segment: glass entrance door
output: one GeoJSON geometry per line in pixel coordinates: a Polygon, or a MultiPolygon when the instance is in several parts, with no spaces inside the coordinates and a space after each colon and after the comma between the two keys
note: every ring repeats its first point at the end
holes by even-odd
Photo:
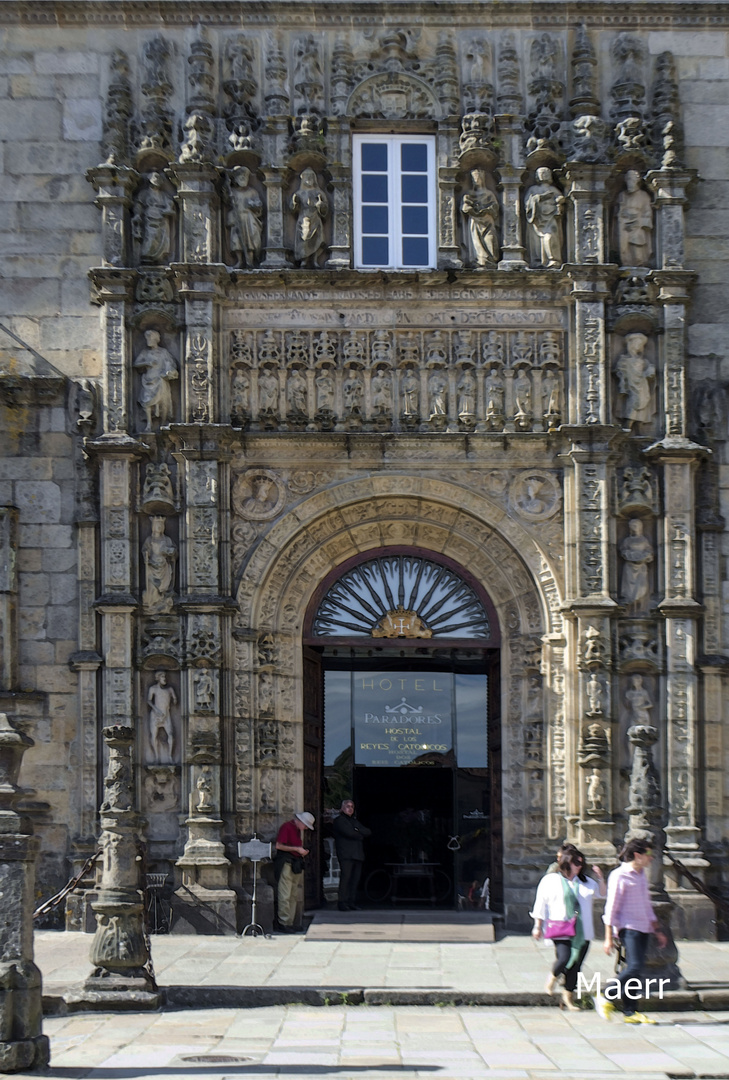
{"type": "MultiPolygon", "coordinates": [[[[373,831],[365,846],[362,904],[433,905],[474,909],[483,906],[491,873],[491,814],[492,776],[489,762],[487,653],[470,653],[468,658],[440,650],[440,657],[394,660],[380,659],[377,667],[352,654],[345,670],[343,660],[325,662],[324,747],[324,817],[331,819],[345,797],[354,797],[358,818],[373,831]]],[[[335,887],[336,866],[325,867],[324,886],[335,887]]]]}

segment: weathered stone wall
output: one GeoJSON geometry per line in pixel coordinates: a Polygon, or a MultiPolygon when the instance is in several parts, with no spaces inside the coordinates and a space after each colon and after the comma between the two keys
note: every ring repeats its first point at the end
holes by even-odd
{"type": "MultiPolygon", "coordinates": [[[[126,405],[131,413],[128,429],[139,442],[125,462],[122,481],[113,470],[117,466],[107,459],[107,473],[102,472],[103,530],[107,530],[119,506],[130,511],[123,540],[131,553],[123,588],[119,583],[113,604],[106,595],[105,638],[98,634],[92,605],[105,581],[114,581],[111,563],[96,566],[96,497],[81,445],[102,431],[99,380],[110,377],[104,369],[114,327],[99,316],[126,306],[132,317],[122,316],[119,345],[125,359],[144,348],[144,330],[161,327],[183,375],[182,361],[191,354],[199,365],[173,388],[174,417],[169,420],[226,423],[234,402],[236,372],[263,331],[280,324],[284,351],[291,348],[291,331],[302,327],[313,351],[314,330],[327,325],[325,314],[313,328],[310,297],[298,313],[291,311],[298,302],[285,294],[308,289],[309,297],[316,295],[312,280],[290,279],[281,286],[280,312],[275,301],[251,312],[253,295],[266,293],[265,274],[251,275],[253,293],[246,293],[246,271],[215,297],[218,315],[213,316],[213,274],[203,283],[191,274],[173,312],[171,283],[176,272],[149,273],[147,293],[136,288],[133,270],[124,279],[106,271],[132,264],[114,246],[110,210],[116,195],[106,202],[105,248],[94,190],[84,175],[108,157],[108,130],[103,132],[105,100],[119,73],[112,63],[115,50],[123,50],[128,58],[134,123],[143,129],[143,110],[149,103],[140,89],[150,77],[145,47],[159,34],[171,46],[164,63],[169,81],[162,104],[171,111],[168,157],[174,163],[187,138],[193,159],[195,128],[182,129],[197,90],[205,113],[212,95],[228,106],[233,97],[223,88],[227,44],[240,33],[239,14],[224,4],[205,4],[206,38],[219,63],[207,83],[207,53],[198,47],[194,65],[187,67],[192,44],[200,41],[200,33],[174,20],[152,20],[141,4],[130,7],[124,28],[119,20],[120,7],[104,4],[103,10],[54,4],[52,16],[46,4],[3,4],[0,12],[0,319],[29,349],[0,333],[0,371],[8,372],[0,430],[0,506],[17,507],[17,591],[4,590],[5,622],[9,625],[11,609],[18,608],[17,646],[14,660],[2,654],[6,710],[19,716],[36,742],[23,764],[23,781],[35,790],[32,798],[46,855],[41,865],[40,883],[62,878],[64,853],[89,851],[96,827],[98,728],[118,717],[102,717],[97,703],[97,671],[105,651],[106,704],[115,699],[112,655],[118,670],[130,673],[114,707],[137,714],[126,719],[146,724],[147,697],[154,682],[154,668],[167,655],[169,679],[177,697],[175,720],[183,747],[189,717],[199,703],[198,732],[203,742],[182,748],[178,743],[176,762],[160,763],[145,744],[137,759],[149,769],[138,783],[144,812],[158,811],[151,832],[160,858],[168,862],[178,855],[185,837],[183,808],[194,817],[195,786],[204,767],[219,766],[218,750],[205,743],[214,719],[212,705],[223,715],[222,784],[213,794],[231,826],[273,828],[278,812],[292,807],[303,792],[300,775],[284,775],[275,793],[260,798],[260,778],[240,759],[255,758],[257,704],[254,686],[269,665],[259,669],[254,632],[270,629],[267,616],[249,621],[234,643],[229,636],[214,640],[216,663],[222,653],[220,684],[215,671],[214,690],[201,690],[201,672],[214,665],[190,644],[204,636],[219,616],[212,602],[199,607],[202,581],[211,597],[216,584],[231,599],[240,581],[244,559],[236,556],[236,542],[245,550],[259,544],[253,565],[263,568],[270,542],[261,521],[238,513],[228,558],[228,535],[222,535],[220,562],[206,568],[182,542],[170,509],[166,536],[180,549],[180,591],[188,597],[185,631],[190,641],[173,658],[157,638],[132,639],[131,618],[124,625],[129,640],[114,636],[146,585],[141,550],[150,533],[150,514],[138,513],[145,473],[140,460],[175,450],[175,496],[183,490],[183,530],[205,525],[207,484],[230,485],[235,516],[235,484],[247,472],[271,470],[278,460],[275,479],[289,485],[290,444],[273,423],[262,422],[255,450],[242,439],[232,447],[239,457],[228,472],[228,446],[223,440],[209,456],[219,455],[220,471],[212,474],[206,456],[209,449],[169,441],[139,427],[138,386],[131,370],[125,374],[126,405]],[[203,328],[215,322],[216,340],[208,352],[194,357],[203,328]],[[95,280],[103,308],[93,306],[90,297],[88,269],[105,266],[95,280]],[[215,388],[199,390],[202,368],[217,371],[215,388]],[[232,649],[238,650],[237,682],[233,678],[232,649]],[[114,484],[120,482],[126,493],[115,503],[114,484]],[[188,82],[189,70],[201,80],[196,91],[188,82]],[[184,318],[190,328],[185,335],[180,328],[184,318]],[[153,305],[149,290],[159,290],[153,305]],[[71,381],[60,387],[59,374],[71,381]]],[[[696,813],[704,830],[705,850],[718,866],[726,830],[726,798],[729,797],[729,730],[723,688],[725,643],[729,640],[729,593],[725,584],[729,537],[723,522],[729,520],[729,462],[727,462],[726,385],[729,384],[729,10],[716,5],[712,23],[701,13],[648,3],[645,16],[624,5],[626,17],[635,21],[619,25],[638,36],[646,47],[646,72],[655,72],[657,58],[669,51],[675,59],[685,147],[682,160],[698,178],[689,185],[684,266],[697,272],[688,327],[688,436],[713,451],[708,462],[697,458],[698,476],[696,562],[700,583],[696,599],[704,602],[703,641],[692,640],[691,651],[678,661],[693,669],[700,690],[692,718],[706,723],[701,739],[691,743],[693,756],[672,767],[675,793],[684,790],[684,772],[699,773],[696,813]]],[[[588,695],[606,694],[620,743],[611,764],[613,789],[609,793],[621,821],[628,794],[624,771],[630,760],[622,702],[631,677],[638,670],[646,679],[654,706],[653,723],[665,712],[671,695],[659,689],[664,658],[637,659],[635,637],[630,644],[615,642],[615,668],[584,659],[590,632],[611,636],[605,609],[584,607],[566,630],[568,643],[559,640],[560,627],[551,627],[559,656],[554,672],[549,669],[551,653],[544,652],[542,676],[553,741],[556,715],[565,724],[565,711],[555,708],[559,688],[564,689],[562,658],[573,673],[579,671],[573,689],[566,688],[566,724],[574,733],[560,736],[561,767],[566,752],[572,772],[559,796],[539,785],[554,783],[554,768],[545,781],[534,768],[524,789],[514,775],[508,778],[508,804],[529,826],[509,839],[523,846],[523,865],[512,881],[512,897],[522,910],[537,872],[545,835],[553,838],[566,817],[574,822],[585,810],[584,775],[576,768],[580,725],[588,695]],[[541,807],[550,821],[546,835],[541,807]]],[[[362,55],[374,55],[376,37],[385,25],[396,32],[398,15],[390,9],[372,17],[375,35],[364,35],[357,20],[326,5],[256,8],[244,28],[251,43],[257,88],[249,96],[254,114],[299,118],[271,125],[260,136],[277,161],[318,160],[300,126],[307,102],[300,97],[318,93],[315,83],[286,85],[286,63],[292,71],[302,57],[295,50],[315,24],[317,48],[321,47],[328,114],[344,116],[347,94],[356,86],[346,49],[332,62],[342,34],[362,55]],[[280,60],[270,46],[272,19],[278,23],[283,42],[280,60]],[[351,71],[340,86],[333,72],[351,71]]],[[[518,8],[502,15],[488,6],[480,11],[477,30],[489,42],[476,101],[469,73],[475,71],[484,58],[469,53],[474,9],[454,3],[448,12],[441,6],[420,5],[421,36],[405,36],[398,46],[395,33],[388,48],[419,51],[431,64],[435,55],[450,64],[449,50],[438,54],[443,33],[454,27],[453,42],[462,76],[463,98],[454,102],[451,141],[457,144],[459,115],[495,104],[494,85],[504,94],[505,77],[497,46],[506,30],[515,30],[517,67],[510,108],[532,112],[529,119],[538,137],[529,67],[533,40],[546,29],[560,41],[561,64],[566,72],[570,46],[564,26],[575,23],[571,11],[555,23],[531,4],[522,21],[518,8]]],[[[523,554],[539,581],[545,618],[549,601],[579,595],[581,585],[569,576],[584,554],[612,559],[601,584],[606,598],[619,593],[618,563],[613,550],[626,537],[631,502],[621,506],[617,487],[624,474],[608,473],[615,459],[609,440],[597,447],[602,456],[598,471],[581,473],[584,446],[574,450],[574,481],[565,482],[566,521],[565,570],[560,567],[561,554],[552,559],[558,588],[547,581],[552,572],[546,559],[541,571],[535,560],[536,546],[523,554]],[[589,552],[585,536],[591,513],[603,522],[596,552],[589,552]],[[601,492],[594,505],[585,500],[594,483],[601,492]]],[[[451,441],[417,447],[417,432],[400,435],[397,449],[353,460],[343,423],[324,451],[307,458],[305,421],[320,423],[310,405],[310,417],[292,415],[285,376],[280,387],[284,423],[302,441],[299,470],[321,471],[321,460],[332,475],[315,483],[322,490],[366,472],[425,474],[430,469],[452,476],[468,467],[471,499],[499,464],[500,446],[464,442],[464,425],[456,412],[457,374],[450,376],[451,441]]],[[[401,352],[407,319],[418,303],[424,320],[429,307],[448,319],[456,308],[472,313],[456,294],[462,263],[468,258],[454,194],[457,170],[441,160],[444,221],[439,262],[455,280],[452,296],[442,274],[428,302],[415,293],[398,298],[391,286],[383,289],[368,307],[377,312],[375,326],[392,329],[394,341],[401,352]]],[[[328,266],[339,271],[349,265],[346,185],[339,170],[347,155],[348,127],[330,126],[329,145],[342,152],[327,174],[333,214],[327,223],[328,266]]],[[[265,187],[271,198],[263,268],[281,266],[292,258],[294,220],[282,208],[290,201],[293,181],[268,169],[265,187]]],[[[605,116],[610,112],[613,76],[611,50],[617,31],[613,19],[620,5],[590,6],[588,30],[597,49],[597,93],[605,116]]],[[[557,473],[564,461],[556,456],[569,448],[546,437],[547,419],[529,430],[536,437],[528,453],[503,443],[509,466],[557,473]]],[[[658,550],[654,591],[658,598],[671,590],[669,530],[679,528],[690,509],[673,495],[672,519],[648,525],[650,543],[658,550]]],[[[197,194],[185,185],[193,174],[176,164],[177,212],[186,218],[190,231],[181,230],[165,265],[196,258],[191,225],[197,194]]],[[[213,193],[218,180],[213,171],[199,183],[216,214],[205,262],[232,264],[234,255],[213,193]]],[[[585,340],[597,304],[590,291],[600,290],[588,273],[568,286],[580,294],[569,333],[585,340]]],[[[511,298],[525,307],[549,300],[561,317],[570,302],[564,281],[530,295],[520,278],[511,298]]],[[[575,422],[585,422],[582,404],[586,365],[574,364],[565,384],[575,422]]],[[[343,322],[333,322],[337,351],[345,348],[339,342],[368,305],[361,298],[344,305],[343,322]]],[[[369,434],[390,433],[389,417],[377,427],[370,377],[366,374],[369,434]]],[[[523,707],[523,685],[504,683],[504,713],[523,707]]],[[[494,524],[504,514],[502,533],[518,515],[509,501],[483,520],[494,524]]],[[[647,348],[657,364],[670,329],[668,321],[647,348]]],[[[479,373],[480,434],[496,429],[484,414],[483,371],[479,373]]],[[[675,303],[680,288],[665,275],[656,288],[675,303]]],[[[616,391],[605,391],[601,415],[587,417],[607,423],[616,391]]],[[[214,165],[222,166],[227,152],[227,129],[221,128],[214,165]]],[[[579,228],[568,244],[577,262],[586,255],[579,228]]],[[[608,342],[614,364],[630,318],[608,342]]],[[[677,601],[690,597],[680,584],[672,611],[678,621],[688,614],[677,601]]],[[[657,439],[662,435],[661,405],[670,408],[659,392],[656,425],[649,431],[657,439]]],[[[502,174],[505,201],[522,180],[502,174]]],[[[282,675],[281,692],[288,711],[295,692],[282,675]]],[[[446,321],[447,337],[454,356],[461,341],[446,321]]],[[[579,169],[569,180],[578,203],[582,190],[579,169]]],[[[219,505],[221,525],[230,511],[228,490],[219,505]]],[[[659,495],[653,493],[639,511],[648,518],[659,495]]],[[[344,371],[337,375],[338,408],[342,411],[344,371]]],[[[516,406],[506,418],[506,432],[513,432],[517,422],[516,406]]],[[[476,334],[487,333],[481,310],[476,312],[476,334]]],[[[314,402],[314,366],[308,370],[310,402],[314,402]]],[[[155,628],[171,634],[164,611],[155,628]]],[[[666,659],[677,655],[671,638],[666,645],[666,659]]],[[[468,287],[474,286],[479,269],[469,269],[468,287]]],[[[261,416],[232,416],[235,424],[261,416]]],[[[96,175],[97,191],[104,195],[104,180],[96,175]]],[[[690,487],[692,465],[681,474],[690,487]]],[[[336,302],[319,293],[323,308],[336,302]]],[[[609,836],[608,820],[596,844],[609,836]]],[[[453,88],[444,83],[442,103],[453,88]]],[[[286,640],[286,663],[294,644],[286,640]]],[[[538,545],[540,528],[532,530],[538,545]]]]}

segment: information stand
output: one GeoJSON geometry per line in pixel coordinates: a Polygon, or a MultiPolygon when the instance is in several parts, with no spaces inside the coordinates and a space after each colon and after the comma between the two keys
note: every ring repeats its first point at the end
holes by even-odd
{"type": "Polygon", "coordinates": [[[272,844],[263,842],[254,834],[248,842],[238,842],[238,854],[241,859],[245,858],[253,862],[253,876],[251,920],[241,932],[241,937],[250,934],[254,936],[265,936],[265,932],[261,925],[257,923],[257,898],[256,894],[257,886],[257,865],[260,861],[271,858],[272,844]]]}

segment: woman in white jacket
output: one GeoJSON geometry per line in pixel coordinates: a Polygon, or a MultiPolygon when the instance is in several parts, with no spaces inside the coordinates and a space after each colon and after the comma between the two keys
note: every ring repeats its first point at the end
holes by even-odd
{"type": "MultiPolygon", "coordinates": [[[[565,843],[558,853],[556,872],[548,872],[540,881],[531,915],[534,920],[533,936],[537,941],[545,935],[552,939],[555,947],[555,962],[545,988],[548,994],[552,993],[560,975],[564,974],[564,988],[562,992],[562,1004],[568,1010],[575,1011],[574,996],[578,975],[594,934],[592,907],[594,896],[605,896],[605,884],[602,872],[598,866],[592,866],[597,881],[584,874],[584,857],[574,845],[565,843]],[[550,923],[569,924],[574,919],[574,934],[554,936],[554,927],[549,927],[550,923]]],[[[568,924],[562,928],[568,931],[568,924]]]]}

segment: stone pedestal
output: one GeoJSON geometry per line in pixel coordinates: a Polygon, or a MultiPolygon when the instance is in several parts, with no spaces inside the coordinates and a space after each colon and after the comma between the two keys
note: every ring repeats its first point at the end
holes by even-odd
{"type": "Polygon", "coordinates": [[[135,735],[131,728],[114,726],[103,729],[104,740],[109,748],[109,766],[104,782],[104,798],[100,812],[103,854],[102,875],[98,898],[92,906],[98,923],[89,957],[95,969],[85,983],[82,993],[74,996],[74,1002],[82,1002],[89,1008],[156,1008],[161,1001],[152,972],[149,945],[144,928],[143,895],[140,889],[138,851],[139,818],[134,808],[131,751],[135,735]]]}
{"type": "Polygon", "coordinates": [[[188,819],[188,838],[183,855],[176,864],[182,875],[181,885],[174,893],[172,933],[224,934],[229,935],[237,933],[237,895],[229,886],[230,863],[225,855],[224,846],[220,839],[223,822],[210,816],[197,815],[188,819]]]}
{"type": "Polygon", "coordinates": [[[33,923],[35,864],[39,842],[30,833],[32,825],[15,811],[20,791],[16,784],[23,754],[33,744],[31,739],[15,729],[4,713],[0,713],[0,894],[3,906],[3,915],[0,921],[0,1072],[17,1072],[47,1066],[50,1055],[48,1038],[41,1033],[42,1013],[41,973],[33,961],[33,923]]]}

